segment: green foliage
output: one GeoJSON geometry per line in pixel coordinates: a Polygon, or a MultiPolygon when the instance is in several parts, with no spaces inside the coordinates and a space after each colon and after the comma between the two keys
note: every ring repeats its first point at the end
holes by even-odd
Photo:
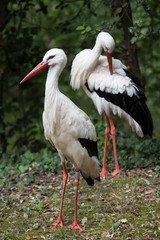
{"type": "MultiPolygon", "coordinates": [[[[28,170],[36,162],[41,164],[39,166],[35,165],[34,168],[40,171],[49,170],[54,171],[58,167],[56,159],[57,154],[46,150],[50,146],[45,142],[44,137],[41,117],[43,112],[44,92],[46,72],[42,73],[20,86],[19,83],[22,79],[35,65],[41,61],[44,54],[48,48],[57,47],[64,49],[68,57],[68,64],[61,76],[59,83],[60,90],[70,98],[91,117],[96,126],[99,143],[99,151],[100,159],[103,159],[104,129],[103,122],[103,118],[89,110],[94,107],[92,103],[81,90],[76,92],[72,90],[69,85],[70,77],[70,69],[73,58],[80,51],[85,48],[92,48],[96,37],[99,31],[107,31],[111,33],[116,41],[116,47],[113,54],[115,58],[123,59],[122,53],[125,48],[123,37],[123,29],[120,17],[121,9],[127,9],[127,2],[111,1],[105,1],[101,0],[95,1],[78,1],[52,0],[36,1],[32,0],[12,1],[7,0],[0,3],[6,10],[0,17],[1,26],[0,51],[1,58],[0,75],[0,140],[2,139],[0,146],[0,154],[3,158],[0,160],[1,172],[1,176],[8,175],[13,178],[15,173],[19,175],[29,171],[31,180],[34,174],[28,170]]],[[[140,140],[133,134],[125,137],[124,132],[128,134],[127,130],[117,130],[117,149],[121,166],[130,167],[136,164],[138,166],[149,166],[153,164],[159,164],[158,150],[159,146],[158,140],[160,132],[159,122],[160,110],[159,106],[160,92],[160,88],[159,73],[160,65],[158,49],[159,45],[160,20],[159,19],[160,5],[158,1],[135,0],[131,2],[131,8],[133,20],[133,25],[129,29],[132,37],[130,42],[137,45],[140,68],[146,81],[146,87],[145,92],[148,98],[148,105],[151,110],[155,127],[155,138],[152,140],[148,139],[140,140]]],[[[113,162],[112,145],[111,136],[110,138],[108,152],[108,160],[113,162]]],[[[7,180],[1,178],[1,183],[7,180]]],[[[126,51],[125,57],[129,58],[126,51]]]]}
{"type": "MultiPolygon", "coordinates": [[[[17,152],[17,154],[3,154],[2,159],[0,163],[0,185],[6,182],[7,184],[11,181],[15,180],[20,187],[37,181],[36,174],[48,171],[55,172],[55,173],[62,168],[60,158],[57,152],[45,148],[39,152],[32,152],[28,147],[24,147],[22,155],[17,152]]],[[[160,147],[160,143],[157,139],[153,137],[153,139],[146,137],[143,139],[139,138],[133,133],[127,134],[121,125],[118,118],[115,118],[115,123],[118,127],[116,131],[117,148],[118,160],[120,164],[120,168],[124,168],[129,169],[138,167],[141,168],[145,168],[147,167],[160,169],[160,156],[159,151],[160,147]]],[[[95,115],[92,111],[91,119],[93,120],[98,135],[98,139],[99,159],[102,164],[103,159],[104,139],[104,132],[105,130],[103,117],[101,116],[95,120],[95,115]]],[[[109,171],[114,170],[114,159],[112,143],[112,137],[110,134],[108,143],[107,154],[107,168],[109,168],[109,171]]],[[[73,170],[71,165],[67,162],[67,168],[71,174],[73,170]]]]}
{"type": "Polygon", "coordinates": [[[119,136],[118,137],[119,144],[118,145],[119,157],[119,161],[122,167],[131,168],[134,166],[141,167],[159,166],[160,168],[160,159],[159,150],[160,146],[159,142],[155,139],[145,138],[146,139],[141,139],[134,136],[123,137],[119,136]]]}
{"type": "Polygon", "coordinates": [[[37,172],[48,171],[56,172],[57,170],[61,168],[61,164],[60,159],[57,153],[53,153],[53,152],[47,149],[43,149],[41,153],[35,152],[37,153],[33,153],[25,147],[24,152],[24,153],[20,155],[18,154],[11,154],[13,155],[7,154],[3,154],[1,163],[0,164],[0,184],[7,182],[5,181],[10,181],[14,179],[18,184],[18,186],[22,186],[26,184],[28,184],[33,181],[36,182],[36,177],[35,177],[37,172]]]}

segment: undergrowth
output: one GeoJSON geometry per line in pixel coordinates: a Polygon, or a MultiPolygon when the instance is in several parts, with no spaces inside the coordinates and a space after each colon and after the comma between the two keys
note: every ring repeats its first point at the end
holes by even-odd
{"type": "MultiPolygon", "coordinates": [[[[11,180],[16,180],[18,185],[22,186],[28,184],[33,181],[36,181],[34,176],[37,171],[41,173],[47,171],[53,172],[55,173],[61,169],[61,162],[57,152],[46,148],[41,150],[40,152],[32,152],[25,146],[23,153],[17,153],[13,154],[7,153],[3,154],[2,158],[0,162],[0,185],[11,180]]],[[[125,132],[118,130],[116,134],[117,140],[117,148],[118,160],[121,168],[129,169],[136,168],[150,168],[155,167],[160,170],[160,155],[159,151],[160,147],[160,142],[153,138],[146,137],[142,139],[137,137],[133,134],[128,136],[123,133],[125,132]]],[[[114,160],[112,144],[112,135],[109,138],[107,153],[107,163],[109,167],[114,168],[114,160]]],[[[99,131],[98,137],[98,141],[99,157],[101,164],[103,159],[104,136],[104,132],[99,131]]],[[[73,170],[71,165],[67,162],[67,167],[71,171],[73,170]]],[[[97,129],[102,129],[102,124],[97,126],[96,125],[97,129]]]]}

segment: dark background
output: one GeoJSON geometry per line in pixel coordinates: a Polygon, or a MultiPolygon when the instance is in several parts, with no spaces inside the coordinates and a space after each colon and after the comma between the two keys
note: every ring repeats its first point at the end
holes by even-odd
{"type": "MultiPolygon", "coordinates": [[[[159,104],[160,100],[160,63],[159,59],[160,35],[160,5],[159,1],[135,0],[131,1],[127,0],[116,1],[102,0],[53,0],[35,1],[1,0],[0,3],[0,150],[2,169],[7,165],[20,162],[23,169],[21,167],[22,172],[30,166],[25,167],[28,162],[43,161],[43,159],[47,166],[47,161],[52,162],[54,154],[50,152],[51,146],[46,142],[43,133],[42,118],[45,82],[47,70],[46,70],[20,86],[19,83],[28,72],[41,61],[43,56],[48,49],[55,47],[62,48],[66,53],[68,57],[68,63],[60,78],[59,83],[60,90],[65,94],[89,115],[96,127],[99,141],[99,149],[101,159],[103,155],[104,129],[104,122],[103,117],[99,116],[91,101],[82,90],[78,91],[73,91],[70,86],[70,74],[71,64],[76,54],[84,48],[93,48],[97,34],[101,31],[109,32],[115,38],[116,46],[112,56],[123,61],[130,71],[138,77],[144,86],[147,99],[147,104],[151,112],[154,123],[154,130],[153,139],[147,138],[142,140],[132,133],[126,121],[122,121],[118,117],[114,117],[115,125],[117,128],[117,145],[120,164],[127,167],[134,165],[145,166],[156,165],[160,164],[159,155],[160,126],[159,122],[160,112],[159,104]],[[21,164],[24,160],[25,164],[21,164]]],[[[113,158],[111,149],[108,155],[109,161],[113,158]]],[[[54,165],[52,170],[58,167],[54,165]]]]}

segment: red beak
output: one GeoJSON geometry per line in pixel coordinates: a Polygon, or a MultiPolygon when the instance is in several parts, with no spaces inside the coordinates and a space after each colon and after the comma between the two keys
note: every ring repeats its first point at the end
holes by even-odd
{"type": "Polygon", "coordinates": [[[110,73],[112,76],[113,72],[112,61],[112,53],[108,53],[106,50],[106,54],[108,61],[110,73]]]}
{"type": "Polygon", "coordinates": [[[27,75],[20,83],[20,84],[26,81],[38,73],[44,69],[48,67],[48,63],[43,61],[41,62],[27,75]]]}

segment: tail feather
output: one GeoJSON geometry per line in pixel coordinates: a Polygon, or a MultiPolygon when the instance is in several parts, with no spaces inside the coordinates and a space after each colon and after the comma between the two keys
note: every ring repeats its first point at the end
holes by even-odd
{"type": "Polygon", "coordinates": [[[94,141],[90,139],[80,138],[78,140],[80,143],[82,147],[86,149],[87,153],[85,160],[81,165],[78,165],[78,167],[83,177],[89,185],[93,186],[94,184],[94,179],[100,181],[99,173],[100,169],[100,164],[98,158],[98,154],[97,141],[94,141]]]}
{"type": "MultiPolygon", "coordinates": [[[[82,171],[80,171],[83,178],[84,178],[88,185],[93,186],[94,186],[94,179],[90,178],[92,177],[86,177],[84,176],[82,171]]],[[[98,181],[100,181],[100,176],[96,178],[94,178],[98,181]]]]}

